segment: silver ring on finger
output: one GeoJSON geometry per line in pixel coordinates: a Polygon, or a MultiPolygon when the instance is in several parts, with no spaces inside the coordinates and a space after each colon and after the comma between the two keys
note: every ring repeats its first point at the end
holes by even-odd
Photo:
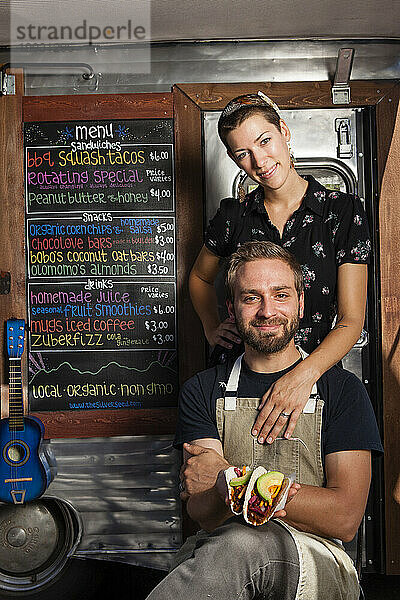
{"type": "Polygon", "coordinates": [[[179,492],[182,493],[185,491],[185,487],[184,482],[180,481],[179,486],[179,492]]]}
{"type": "Polygon", "coordinates": [[[281,412],[280,415],[281,417],[288,418],[291,416],[291,413],[281,412]]]}

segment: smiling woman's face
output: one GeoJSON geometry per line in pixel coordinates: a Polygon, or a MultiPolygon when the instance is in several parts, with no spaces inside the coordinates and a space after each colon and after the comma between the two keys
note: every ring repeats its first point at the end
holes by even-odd
{"type": "Polygon", "coordinates": [[[277,190],[285,183],[290,171],[290,156],[287,143],[290,139],[290,132],[286,124],[281,120],[281,132],[261,114],[255,114],[244,121],[235,129],[229,132],[225,139],[230,149],[229,155],[241,169],[245,171],[249,177],[266,188],[277,190]]]}

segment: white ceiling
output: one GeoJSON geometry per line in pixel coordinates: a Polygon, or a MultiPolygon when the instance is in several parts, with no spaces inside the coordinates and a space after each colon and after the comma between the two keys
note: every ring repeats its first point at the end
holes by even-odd
{"type": "MultiPolygon", "coordinates": [[[[0,45],[21,44],[17,39],[17,25],[68,25],[77,27],[85,18],[88,23],[101,26],[108,23],[112,26],[123,25],[131,18],[132,24],[145,26],[147,40],[158,41],[192,40],[271,39],[322,38],[326,39],[351,38],[400,38],[400,0],[308,0],[191,0],[0,0],[0,45]]],[[[121,33],[121,41],[128,41],[121,33]]]]}

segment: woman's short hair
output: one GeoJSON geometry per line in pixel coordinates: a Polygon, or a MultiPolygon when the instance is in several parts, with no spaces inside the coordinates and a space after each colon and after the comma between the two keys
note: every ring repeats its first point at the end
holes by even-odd
{"type": "Polygon", "coordinates": [[[218,122],[218,133],[222,141],[229,151],[229,148],[226,139],[228,134],[242,124],[248,118],[258,114],[263,116],[270,123],[276,126],[279,131],[281,131],[280,121],[281,117],[275,108],[269,104],[258,94],[247,94],[232,99],[226,106],[222,112],[218,122]]]}
{"type": "Polygon", "coordinates": [[[226,266],[225,281],[225,286],[227,299],[234,303],[234,290],[236,282],[237,273],[240,267],[247,263],[262,259],[275,259],[280,260],[286,264],[292,270],[294,277],[295,288],[299,298],[304,289],[303,277],[301,268],[295,257],[287,250],[269,241],[249,241],[240,246],[229,258],[226,266]]]}

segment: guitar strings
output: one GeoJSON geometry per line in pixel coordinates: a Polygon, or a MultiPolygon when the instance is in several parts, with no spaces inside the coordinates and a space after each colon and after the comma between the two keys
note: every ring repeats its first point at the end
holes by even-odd
{"type": "MultiPolygon", "coordinates": [[[[15,444],[15,434],[12,417],[13,411],[12,402],[13,404],[14,382],[14,374],[13,363],[10,359],[10,370],[9,393],[9,426],[11,431],[11,435],[10,435],[12,443],[9,447],[12,453],[11,447],[15,444]]],[[[8,456],[11,463],[11,479],[15,478],[16,473],[14,473],[15,468],[13,464],[12,457],[8,456]]],[[[11,485],[12,490],[16,489],[13,481],[12,480],[11,485]]],[[[11,352],[12,356],[14,355],[14,352],[11,352]]]]}
{"type": "MultiPolygon", "coordinates": [[[[11,409],[11,414],[9,415],[11,427],[11,437],[14,447],[16,440],[15,415],[14,398],[16,394],[16,389],[15,364],[13,360],[10,364],[10,383],[11,387],[9,389],[11,396],[9,404],[9,412],[11,409]],[[12,408],[10,407],[12,402],[12,408]]],[[[12,465],[11,470],[12,474],[11,476],[13,480],[15,480],[17,476],[17,468],[15,464],[13,464],[12,457],[11,455],[11,461],[12,465]]],[[[12,489],[17,492],[17,483],[12,480],[12,489]]],[[[15,357],[15,353],[13,353],[13,358],[15,357]]]]}
{"type": "MultiPolygon", "coordinates": [[[[20,339],[23,339],[23,336],[19,336],[17,332],[13,342],[17,347],[12,349],[11,355],[10,368],[9,395],[9,424],[11,443],[8,448],[11,452],[8,456],[10,463],[11,490],[16,493],[20,492],[18,483],[16,480],[18,477],[18,464],[21,460],[18,454],[17,436],[18,426],[17,426],[19,414],[21,411],[21,403],[23,403],[22,386],[22,366],[21,368],[22,359],[18,357],[20,339]]],[[[15,493],[13,499],[17,497],[15,493]]]]}
{"type": "MultiPolygon", "coordinates": [[[[14,399],[15,413],[14,411],[15,419],[14,427],[15,441],[17,441],[18,433],[18,423],[21,417],[20,413],[21,411],[21,403],[23,403],[22,390],[22,365],[21,367],[22,360],[19,356],[20,341],[23,336],[17,335],[17,340],[16,359],[14,362],[14,376],[15,390],[14,399]]],[[[17,444],[16,445],[15,479],[18,479],[18,463],[21,463],[21,458],[18,453],[17,444]]],[[[15,481],[15,488],[18,492],[22,491],[19,488],[21,487],[18,481],[15,481]]],[[[22,330],[20,326],[18,330],[22,330]]]]}

